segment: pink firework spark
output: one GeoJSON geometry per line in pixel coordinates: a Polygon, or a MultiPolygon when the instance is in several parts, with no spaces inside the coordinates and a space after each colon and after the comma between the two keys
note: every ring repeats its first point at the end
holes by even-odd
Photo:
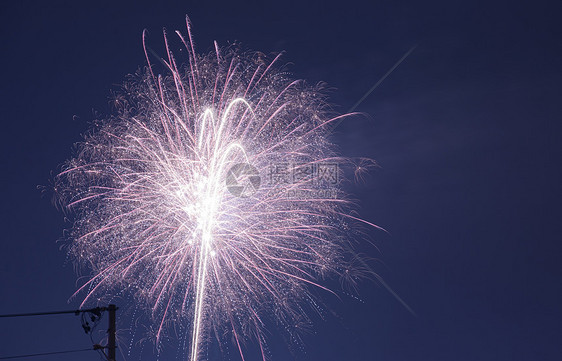
{"type": "Polygon", "coordinates": [[[277,64],[279,56],[268,62],[262,55],[215,47],[216,52],[202,56],[195,53],[188,24],[188,37],[176,32],[188,53],[188,66],[179,66],[170,48],[165,34],[167,75],[156,75],[147,54],[148,68],[125,85],[118,99],[119,115],[97,124],[81,144],[76,156],[68,162],[57,178],[64,204],[75,216],[70,245],[70,255],[93,271],[92,276],[76,293],[86,293],[83,305],[115,291],[126,289],[150,309],[157,326],[156,339],[158,343],[170,322],[187,322],[191,327],[190,360],[200,359],[202,342],[212,330],[217,334],[231,333],[242,357],[241,341],[247,338],[258,340],[263,356],[264,315],[273,315],[281,322],[301,322],[303,316],[299,304],[312,299],[310,288],[317,288],[330,292],[321,282],[327,276],[342,275],[349,240],[344,234],[346,220],[360,220],[349,215],[349,205],[340,189],[342,175],[338,165],[346,161],[336,156],[328,139],[329,125],[341,118],[329,116],[322,88],[291,80],[277,64]]]}

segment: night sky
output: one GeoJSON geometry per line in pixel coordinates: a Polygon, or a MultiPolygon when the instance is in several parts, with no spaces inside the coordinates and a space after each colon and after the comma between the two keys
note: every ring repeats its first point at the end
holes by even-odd
{"type": "MultiPolygon", "coordinates": [[[[561,219],[562,50],[559,2],[391,1],[350,1],[331,2],[222,3],[201,1],[163,2],[39,2],[16,1],[2,4],[0,30],[2,43],[1,120],[0,314],[71,309],[78,308],[79,301],[71,298],[78,281],[72,262],[68,260],[60,242],[65,228],[64,215],[53,206],[49,192],[42,194],[38,186],[47,186],[96,116],[110,114],[109,96],[127,76],[146,64],[140,38],[144,28],[149,29],[149,45],[157,51],[163,50],[162,29],[185,31],[184,15],[190,16],[198,52],[211,51],[213,39],[223,46],[238,40],[244,48],[271,54],[285,51],[283,58],[295,78],[327,82],[332,89],[330,101],[338,112],[346,112],[404,53],[417,44],[415,51],[356,109],[367,116],[350,118],[338,127],[332,139],[344,156],[373,158],[381,165],[362,182],[346,189],[356,197],[360,216],[385,228],[389,233],[371,230],[369,235],[379,249],[366,245],[360,250],[381,261],[377,271],[416,313],[415,317],[376,282],[361,282],[358,298],[327,299],[331,311],[304,336],[305,348],[292,351],[273,330],[270,337],[271,360],[444,360],[559,360],[562,354],[561,219]]],[[[91,343],[76,316],[0,319],[0,357],[90,347],[91,343]]],[[[100,360],[94,351],[80,354],[33,358],[29,360],[100,360]]],[[[160,360],[175,359],[177,345],[169,341],[160,360]]],[[[157,359],[150,343],[145,344],[142,360],[157,359]]],[[[248,360],[256,360],[250,344],[248,360]]],[[[126,332],[120,346],[126,352],[126,332]]],[[[234,351],[224,357],[239,360],[234,351]]]]}

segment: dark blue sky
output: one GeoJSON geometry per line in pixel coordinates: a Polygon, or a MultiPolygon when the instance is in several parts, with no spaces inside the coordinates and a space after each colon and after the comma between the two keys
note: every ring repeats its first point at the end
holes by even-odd
{"type": "MultiPolygon", "coordinates": [[[[371,116],[351,119],[338,127],[334,139],[343,155],[373,157],[381,166],[362,183],[350,189],[359,201],[360,215],[388,230],[389,234],[373,231],[371,236],[381,251],[363,248],[385,263],[378,271],[417,313],[415,318],[384,290],[367,281],[360,287],[360,301],[352,298],[331,302],[337,315],[319,321],[305,339],[306,348],[291,357],[275,337],[271,342],[272,360],[558,360],[562,352],[561,285],[561,199],[562,61],[560,6],[557,2],[393,1],[281,2],[266,4],[184,2],[93,2],[88,6],[75,2],[16,2],[2,5],[0,27],[2,43],[1,122],[1,166],[0,313],[71,309],[79,304],[74,300],[66,303],[76,287],[76,274],[57,241],[65,227],[62,216],[36,187],[47,184],[61,163],[72,155],[72,146],[88,128],[96,113],[109,114],[108,95],[123,78],[145,64],[141,43],[142,29],[150,29],[149,43],[157,50],[162,48],[161,28],[184,30],[184,14],[190,15],[199,52],[210,51],[213,39],[223,44],[237,39],[246,48],[268,53],[283,51],[295,77],[326,82],[335,89],[330,100],[345,112],[413,45],[419,45],[412,55],[356,109],[371,116]]],[[[0,356],[87,347],[91,344],[74,315],[26,319],[0,319],[0,356]]],[[[43,358],[47,360],[98,360],[96,353],[43,358]]],[[[143,360],[156,359],[147,345],[143,360]]]]}

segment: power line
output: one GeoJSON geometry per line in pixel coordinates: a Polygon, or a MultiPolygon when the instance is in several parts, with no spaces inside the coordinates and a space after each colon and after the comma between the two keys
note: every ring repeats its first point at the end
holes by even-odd
{"type": "Polygon", "coordinates": [[[94,348],[79,349],[73,350],[59,351],[53,352],[39,353],[33,354],[19,355],[0,357],[0,360],[14,359],[21,358],[40,356],[51,355],[60,354],[73,353],[96,350],[95,346],[94,348]]]}
{"type": "Polygon", "coordinates": [[[29,313],[11,314],[6,314],[0,315],[0,318],[15,317],[39,316],[45,315],[68,314],[73,314],[78,315],[81,313],[92,313],[97,314],[109,309],[106,307],[96,307],[98,308],[87,309],[83,309],[63,311],[40,312],[29,313]]]}
{"type": "Polygon", "coordinates": [[[99,307],[88,309],[83,309],[63,311],[37,312],[28,313],[8,314],[0,315],[0,318],[38,316],[68,314],[81,315],[82,321],[82,326],[87,334],[90,334],[90,338],[92,338],[92,330],[98,325],[104,311],[109,311],[108,346],[102,346],[98,344],[94,344],[92,348],[73,350],[51,352],[43,353],[20,355],[0,357],[0,360],[15,359],[29,357],[50,355],[80,352],[94,350],[102,352],[105,358],[109,361],[115,361],[116,342],[115,336],[116,330],[116,316],[115,314],[118,309],[114,304],[111,304],[107,307],[99,307]],[[104,347],[108,349],[108,354],[106,355],[103,351],[104,347]],[[89,313],[89,319],[85,316],[89,313]],[[89,325],[91,321],[94,325],[89,325]]]}

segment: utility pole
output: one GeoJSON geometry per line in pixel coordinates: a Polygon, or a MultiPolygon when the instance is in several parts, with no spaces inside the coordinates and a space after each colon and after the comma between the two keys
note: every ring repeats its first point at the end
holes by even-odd
{"type": "Polygon", "coordinates": [[[116,312],[117,308],[114,304],[110,304],[108,308],[109,314],[108,342],[108,361],[116,361],[116,312]]]}
{"type": "MultiPolygon", "coordinates": [[[[118,309],[115,304],[111,304],[107,307],[99,307],[88,309],[83,309],[63,311],[45,312],[22,313],[16,314],[0,314],[0,318],[36,316],[50,315],[69,314],[82,315],[82,326],[87,334],[91,334],[92,328],[96,327],[97,323],[101,318],[102,311],[109,311],[108,342],[107,347],[95,344],[91,350],[101,350],[107,358],[107,361],[116,361],[116,312],[118,309]],[[90,326],[89,319],[83,315],[88,312],[94,325],[90,326]],[[108,349],[107,356],[103,350],[106,348],[108,349]]],[[[27,355],[16,356],[17,358],[24,357],[48,355],[63,353],[85,351],[90,349],[85,349],[83,350],[75,350],[27,355]]],[[[6,358],[0,358],[1,360],[6,358]]]]}

